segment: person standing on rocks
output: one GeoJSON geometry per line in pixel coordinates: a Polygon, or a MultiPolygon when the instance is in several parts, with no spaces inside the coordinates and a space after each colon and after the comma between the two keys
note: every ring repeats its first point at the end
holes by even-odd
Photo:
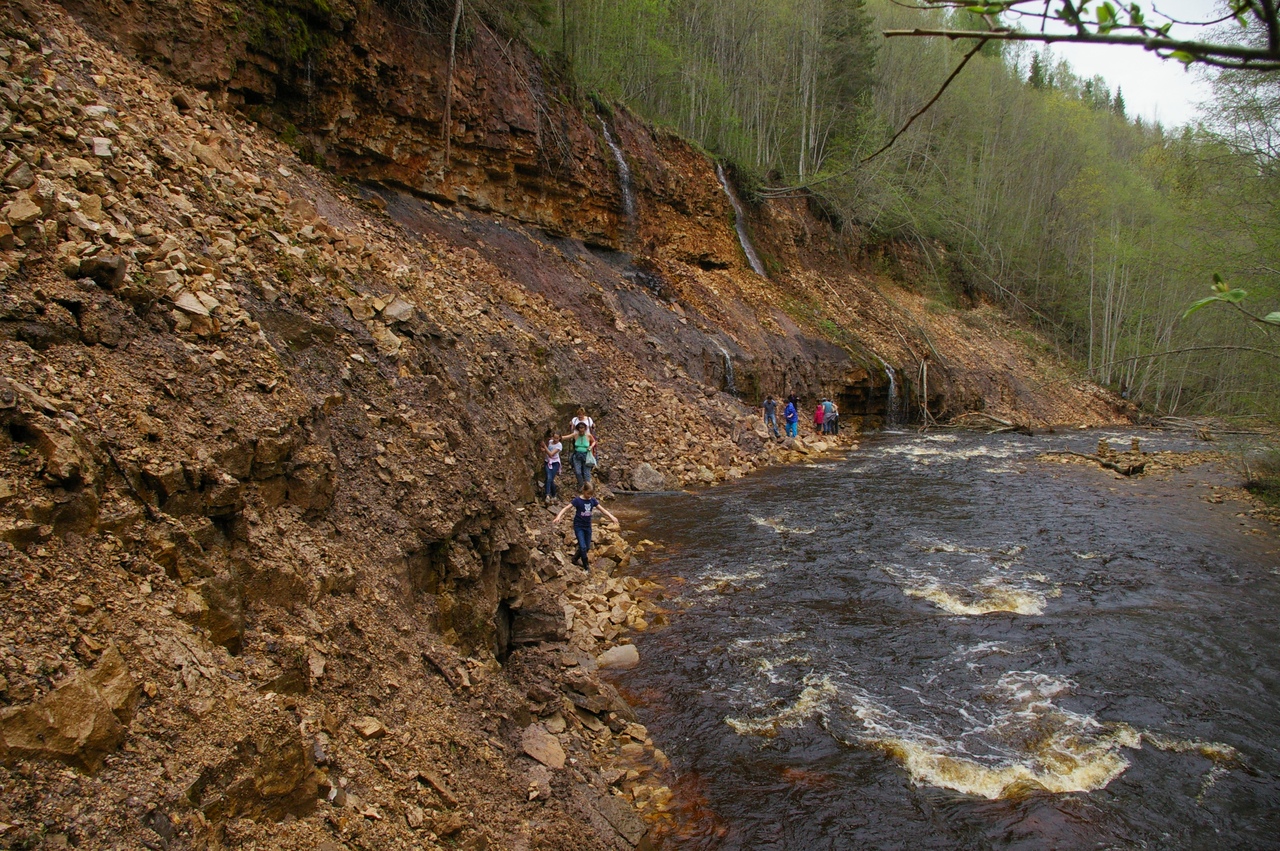
{"type": "Polygon", "coordinates": [[[794,395],[788,399],[787,404],[784,409],[784,416],[786,433],[788,437],[794,438],[798,436],[798,409],[794,395]]]}
{"type": "Polygon", "coordinates": [[[767,395],[763,403],[763,407],[764,421],[770,432],[771,436],[775,439],[779,437],[777,425],[777,402],[771,395],[767,395]]]}
{"type": "Polygon", "coordinates": [[[590,433],[587,421],[575,419],[574,431],[561,437],[571,441],[570,447],[571,454],[570,461],[579,487],[591,484],[592,470],[596,464],[594,453],[596,438],[590,433]]]}
{"type": "Polygon", "coordinates": [[[593,513],[595,509],[620,526],[620,521],[600,504],[599,500],[594,497],[594,486],[589,481],[581,486],[580,496],[573,499],[563,507],[553,520],[553,524],[559,523],[565,514],[573,507],[575,514],[573,524],[574,532],[577,540],[578,550],[572,561],[589,570],[588,554],[592,543],[592,533],[593,513]]]}
{"type": "Polygon", "coordinates": [[[823,434],[830,435],[834,434],[835,416],[836,416],[834,403],[828,398],[824,398],[822,402],[823,412],[823,434]]]}
{"type": "Polygon", "coordinates": [[[816,406],[813,419],[816,434],[825,434],[824,422],[825,416],[825,409],[822,401],[819,401],[816,406]]]}
{"type": "Polygon", "coordinates": [[[827,415],[827,422],[829,426],[829,434],[839,436],[839,411],[838,406],[834,401],[830,401],[830,411],[827,415]]]}
{"type": "Polygon", "coordinates": [[[555,481],[562,466],[560,456],[563,446],[559,439],[553,433],[549,428],[546,433],[543,447],[545,467],[545,479],[544,497],[547,504],[558,495],[555,481]]]}

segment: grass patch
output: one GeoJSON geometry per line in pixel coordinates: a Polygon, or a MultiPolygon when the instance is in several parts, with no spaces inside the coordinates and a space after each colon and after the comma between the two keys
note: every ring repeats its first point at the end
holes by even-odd
{"type": "Polygon", "coordinates": [[[1270,449],[1245,466],[1246,479],[1244,484],[1245,488],[1271,506],[1280,507],[1280,449],[1270,449]]]}

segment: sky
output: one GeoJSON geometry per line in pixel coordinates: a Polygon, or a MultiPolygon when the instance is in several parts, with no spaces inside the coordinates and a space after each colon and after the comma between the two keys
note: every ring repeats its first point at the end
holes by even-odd
{"type": "MultiPolygon", "coordinates": [[[[1161,59],[1139,47],[1057,44],[1053,46],[1053,56],[1069,61],[1077,75],[1085,79],[1100,74],[1110,82],[1112,90],[1119,86],[1122,90],[1128,113],[1148,121],[1157,120],[1169,128],[1191,122],[1203,114],[1200,108],[1210,100],[1210,87],[1201,70],[1187,69],[1180,62],[1161,59]]],[[[1152,6],[1178,20],[1204,20],[1217,17],[1217,3],[1212,0],[1157,0],[1154,4],[1142,2],[1150,20],[1166,20],[1149,13],[1152,6]]],[[[1207,34],[1203,29],[1175,25],[1171,32],[1172,38],[1205,39],[1207,34]]],[[[1022,24],[1027,29],[1032,29],[1032,22],[1022,24]]],[[[1068,31],[1059,24],[1058,31],[1068,31]]]]}

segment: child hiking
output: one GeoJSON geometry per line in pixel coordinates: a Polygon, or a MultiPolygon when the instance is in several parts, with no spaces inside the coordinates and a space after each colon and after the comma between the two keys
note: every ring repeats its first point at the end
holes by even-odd
{"type": "Polygon", "coordinates": [[[548,503],[558,495],[555,480],[561,469],[561,460],[560,456],[562,448],[560,440],[548,429],[545,436],[543,448],[545,472],[544,499],[548,503]]]}
{"type": "Polygon", "coordinates": [[[577,541],[578,551],[572,559],[573,563],[580,563],[583,568],[589,569],[588,553],[592,543],[592,531],[593,513],[595,509],[620,526],[618,519],[600,504],[600,501],[593,496],[594,490],[592,483],[588,481],[582,485],[580,496],[574,498],[562,508],[553,520],[553,524],[559,523],[565,514],[572,508],[575,512],[573,527],[577,541]]]}

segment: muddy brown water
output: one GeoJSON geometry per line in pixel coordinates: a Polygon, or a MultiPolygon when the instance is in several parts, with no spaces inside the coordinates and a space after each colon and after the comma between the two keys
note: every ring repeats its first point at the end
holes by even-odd
{"type": "MultiPolygon", "coordinates": [[[[1040,437],[883,435],[842,459],[770,471],[703,494],[636,498],[647,514],[637,531],[667,547],[645,570],[665,587],[671,625],[636,636],[642,665],[617,679],[672,765],[662,780],[675,791],[675,823],[655,832],[663,849],[910,849],[1280,848],[1280,562],[1275,535],[1248,534],[1239,503],[1206,503],[1208,469],[1126,481],[1096,468],[1045,464],[1034,456],[1050,449],[1093,450],[1100,432],[1040,437]]],[[[1146,450],[1196,448],[1180,437],[1142,434],[1146,450]]],[[[1112,442],[1127,447],[1130,435],[1113,432],[1112,442]]]]}

